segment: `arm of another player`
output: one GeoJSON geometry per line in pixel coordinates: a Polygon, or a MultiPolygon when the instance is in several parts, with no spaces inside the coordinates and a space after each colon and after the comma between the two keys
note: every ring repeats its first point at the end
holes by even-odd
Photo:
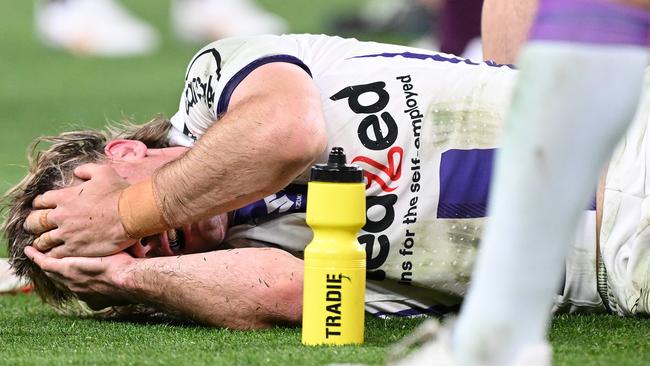
{"type": "Polygon", "coordinates": [[[123,183],[112,169],[96,164],[83,165],[75,170],[75,174],[86,181],[81,188],[70,188],[47,192],[34,200],[34,207],[38,210],[31,212],[29,221],[38,225],[26,229],[41,235],[33,244],[42,251],[55,247],[47,254],[54,257],[77,256],[104,256],[118,252],[133,241],[128,240],[154,234],[230,210],[278,191],[308,167],[328,145],[319,92],[311,77],[300,67],[285,63],[271,63],[262,66],[250,73],[233,92],[228,112],[212,125],[189,152],[177,160],[159,169],[153,178],[124,189],[123,183]]]}
{"type": "Polygon", "coordinates": [[[103,258],[90,258],[72,257],[57,259],[46,256],[30,247],[26,247],[26,254],[49,275],[54,276],[92,306],[96,307],[127,303],[148,304],[162,310],[203,324],[238,329],[253,329],[270,327],[276,324],[297,324],[301,321],[302,307],[303,262],[283,251],[272,248],[249,248],[217,251],[174,257],[165,257],[137,259],[123,253],[103,258]]]}

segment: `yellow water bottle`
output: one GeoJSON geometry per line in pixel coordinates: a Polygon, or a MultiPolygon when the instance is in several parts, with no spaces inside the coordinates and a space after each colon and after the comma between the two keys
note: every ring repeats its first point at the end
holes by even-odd
{"type": "Polygon", "coordinates": [[[346,158],[342,148],[336,146],[331,150],[327,164],[319,164],[312,167],[308,191],[306,219],[314,234],[312,242],[305,248],[304,259],[304,279],[302,333],[302,343],[308,345],[328,344],[332,345],[355,344],[363,343],[364,336],[366,253],[357,240],[357,233],[364,226],[366,217],[365,190],[362,168],[352,165],[346,165],[346,158]]]}

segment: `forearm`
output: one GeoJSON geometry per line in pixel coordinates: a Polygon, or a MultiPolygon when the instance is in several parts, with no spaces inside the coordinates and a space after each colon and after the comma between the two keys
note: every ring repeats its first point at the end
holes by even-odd
{"type": "Polygon", "coordinates": [[[116,281],[121,284],[127,298],[136,303],[144,303],[203,324],[240,329],[252,329],[268,327],[280,323],[296,324],[300,321],[302,309],[302,261],[282,251],[275,249],[248,248],[236,250],[219,251],[175,257],[162,257],[135,261],[116,281]]]}
{"type": "Polygon", "coordinates": [[[233,95],[229,111],[206,132],[186,155],[161,169],[154,176],[154,189],[159,199],[159,205],[167,223],[174,227],[231,210],[280,190],[307,168],[327,145],[319,93],[309,76],[294,65],[277,65],[271,64],[261,68],[243,81],[233,95]],[[293,68],[280,79],[272,79],[286,68],[293,68]],[[260,72],[266,81],[261,87],[256,78],[261,77],[256,72],[260,72]],[[268,85],[274,85],[273,93],[269,93],[268,85]]]}

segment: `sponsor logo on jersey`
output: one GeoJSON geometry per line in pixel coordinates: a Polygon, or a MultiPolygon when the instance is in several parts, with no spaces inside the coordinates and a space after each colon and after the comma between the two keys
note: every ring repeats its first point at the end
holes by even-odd
{"type": "MultiPolygon", "coordinates": [[[[215,100],[216,95],[215,90],[215,84],[221,77],[221,56],[216,49],[210,48],[200,53],[194,57],[190,63],[187,73],[185,77],[184,102],[185,113],[189,116],[192,109],[198,104],[204,102],[209,110],[212,110],[215,100]],[[200,71],[206,69],[205,64],[200,64],[199,71],[194,71],[194,66],[197,61],[206,57],[210,59],[206,62],[214,62],[215,71],[207,75],[200,71]]],[[[196,141],[197,137],[193,135],[185,123],[183,130],[184,134],[196,141]]]]}
{"type": "Polygon", "coordinates": [[[265,197],[263,200],[266,206],[268,214],[275,213],[283,213],[288,211],[297,206],[299,207],[302,199],[301,193],[290,198],[287,194],[283,193],[277,193],[270,196],[265,197]]]}
{"type": "Polygon", "coordinates": [[[403,230],[400,248],[394,249],[403,260],[399,268],[400,274],[399,284],[410,285],[413,279],[413,265],[411,258],[417,245],[417,231],[411,226],[418,221],[421,168],[419,155],[421,127],[423,118],[419,103],[419,95],[415,90],[414,83],[410,74],[406,74],[379,81],[345,87],[329,98],[334,101],[346,100],[350,110],[360,118],[357,130],[358,141],[368,150],[382,152],[382,155],[375,154],[354,156],[351,162],[363,165],[366,182],[366,223],[357,239],[361,245],[365,245],[367,262],[368,278],[374,280],[384,280],[387,274],[382,268],[391,251],[391,239],[388,234],[395,224],[403,230]],[[396,110],[387,108],[392,97],[386,88],[389,81],[392,89],[398,88],[401,92],[399,97],[402,113],[393,115],[396,110]],[[409,157],[405,157],[405,147],[398,143],[399,133],[410,133],[409,157]],[[396,212],[396,205],[399,199],[408,203],[403,212],[396,212]],[[409,189],[397,191],[400,185],[406,185],[409,189]]]}
{"type": "Polygon", "coordinates": [[[307,186],[302,184],[291,184],[284,189],[274,194],[252,203],[236,210],[234,216],[234,225],[253,222],[273,215],[302,212],[306,212],[307,186]]]}

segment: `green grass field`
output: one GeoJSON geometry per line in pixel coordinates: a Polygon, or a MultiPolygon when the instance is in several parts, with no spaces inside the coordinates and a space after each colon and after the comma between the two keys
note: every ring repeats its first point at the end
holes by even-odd
{"type": "MultiPolygon", "coordinates": [[[[322,365],[330,363],[382,364],[389,345],[410,332],[423,319],[388,319],[367,318],[366,323],[366,341],[363,346],[327,347],[305,347],[300,345],[300,329],[278,328],[261,331],[247,332],[163,323],[133,323],[60,317],[42,305],[35,296],[16,295],[0,297],[0,364],[13,365],[32,364],[36,365],[63,364],[86,365],[90,364],[105,365],[123,364],[128,365],[322,365]]],[[[563,316],[554,320],[551,337],[555,352],[555,365],[646,365],[650,359],[649,345],[650,323],[644,319],[629,319],[612,316],[563,316]]]]}
{"type": "MultiPolygon", "coordinates": [[[[144,0],[125,2],[136,12],[158,26],[164,36],[162,49],[152,55],[135,59],[111,60],[76,57],[42,48],[36,41],[32,31],[32,1],[0,0],[0,128],[0,189],[5,190],[24,174],[26,146],[38,135],[58,132],[76,126],[100,127],[107,121],[129,117],[141,122],[160,112],[170,116],[177,106],[185,64],[198,47],[181,44],[172,37],[168,24],[167,1],[144,0]]],[[[287,365],[320,365],[332,362],[380,364],[389,345],[419,324],[422,319],[367,319],[366,343],[360,347],[301,347],[299,329],[280,328],[256,332],[242,332],[175,324],[116,322],[60,317],[41,304],[35,296],[0,296],[0,364],[14,365],[29,364],[144,364],[287,365]]],[[[551,335],[557,365],[641,365],[650,363],[650,323],[643,319],[626,319],[610,316],[559,317],[553,323],[551,335]]],[[[356,6],[361,0],[263,0],[264,5],[287,17],[296,32],[324,32],[331,16],[356,6]]]]}

